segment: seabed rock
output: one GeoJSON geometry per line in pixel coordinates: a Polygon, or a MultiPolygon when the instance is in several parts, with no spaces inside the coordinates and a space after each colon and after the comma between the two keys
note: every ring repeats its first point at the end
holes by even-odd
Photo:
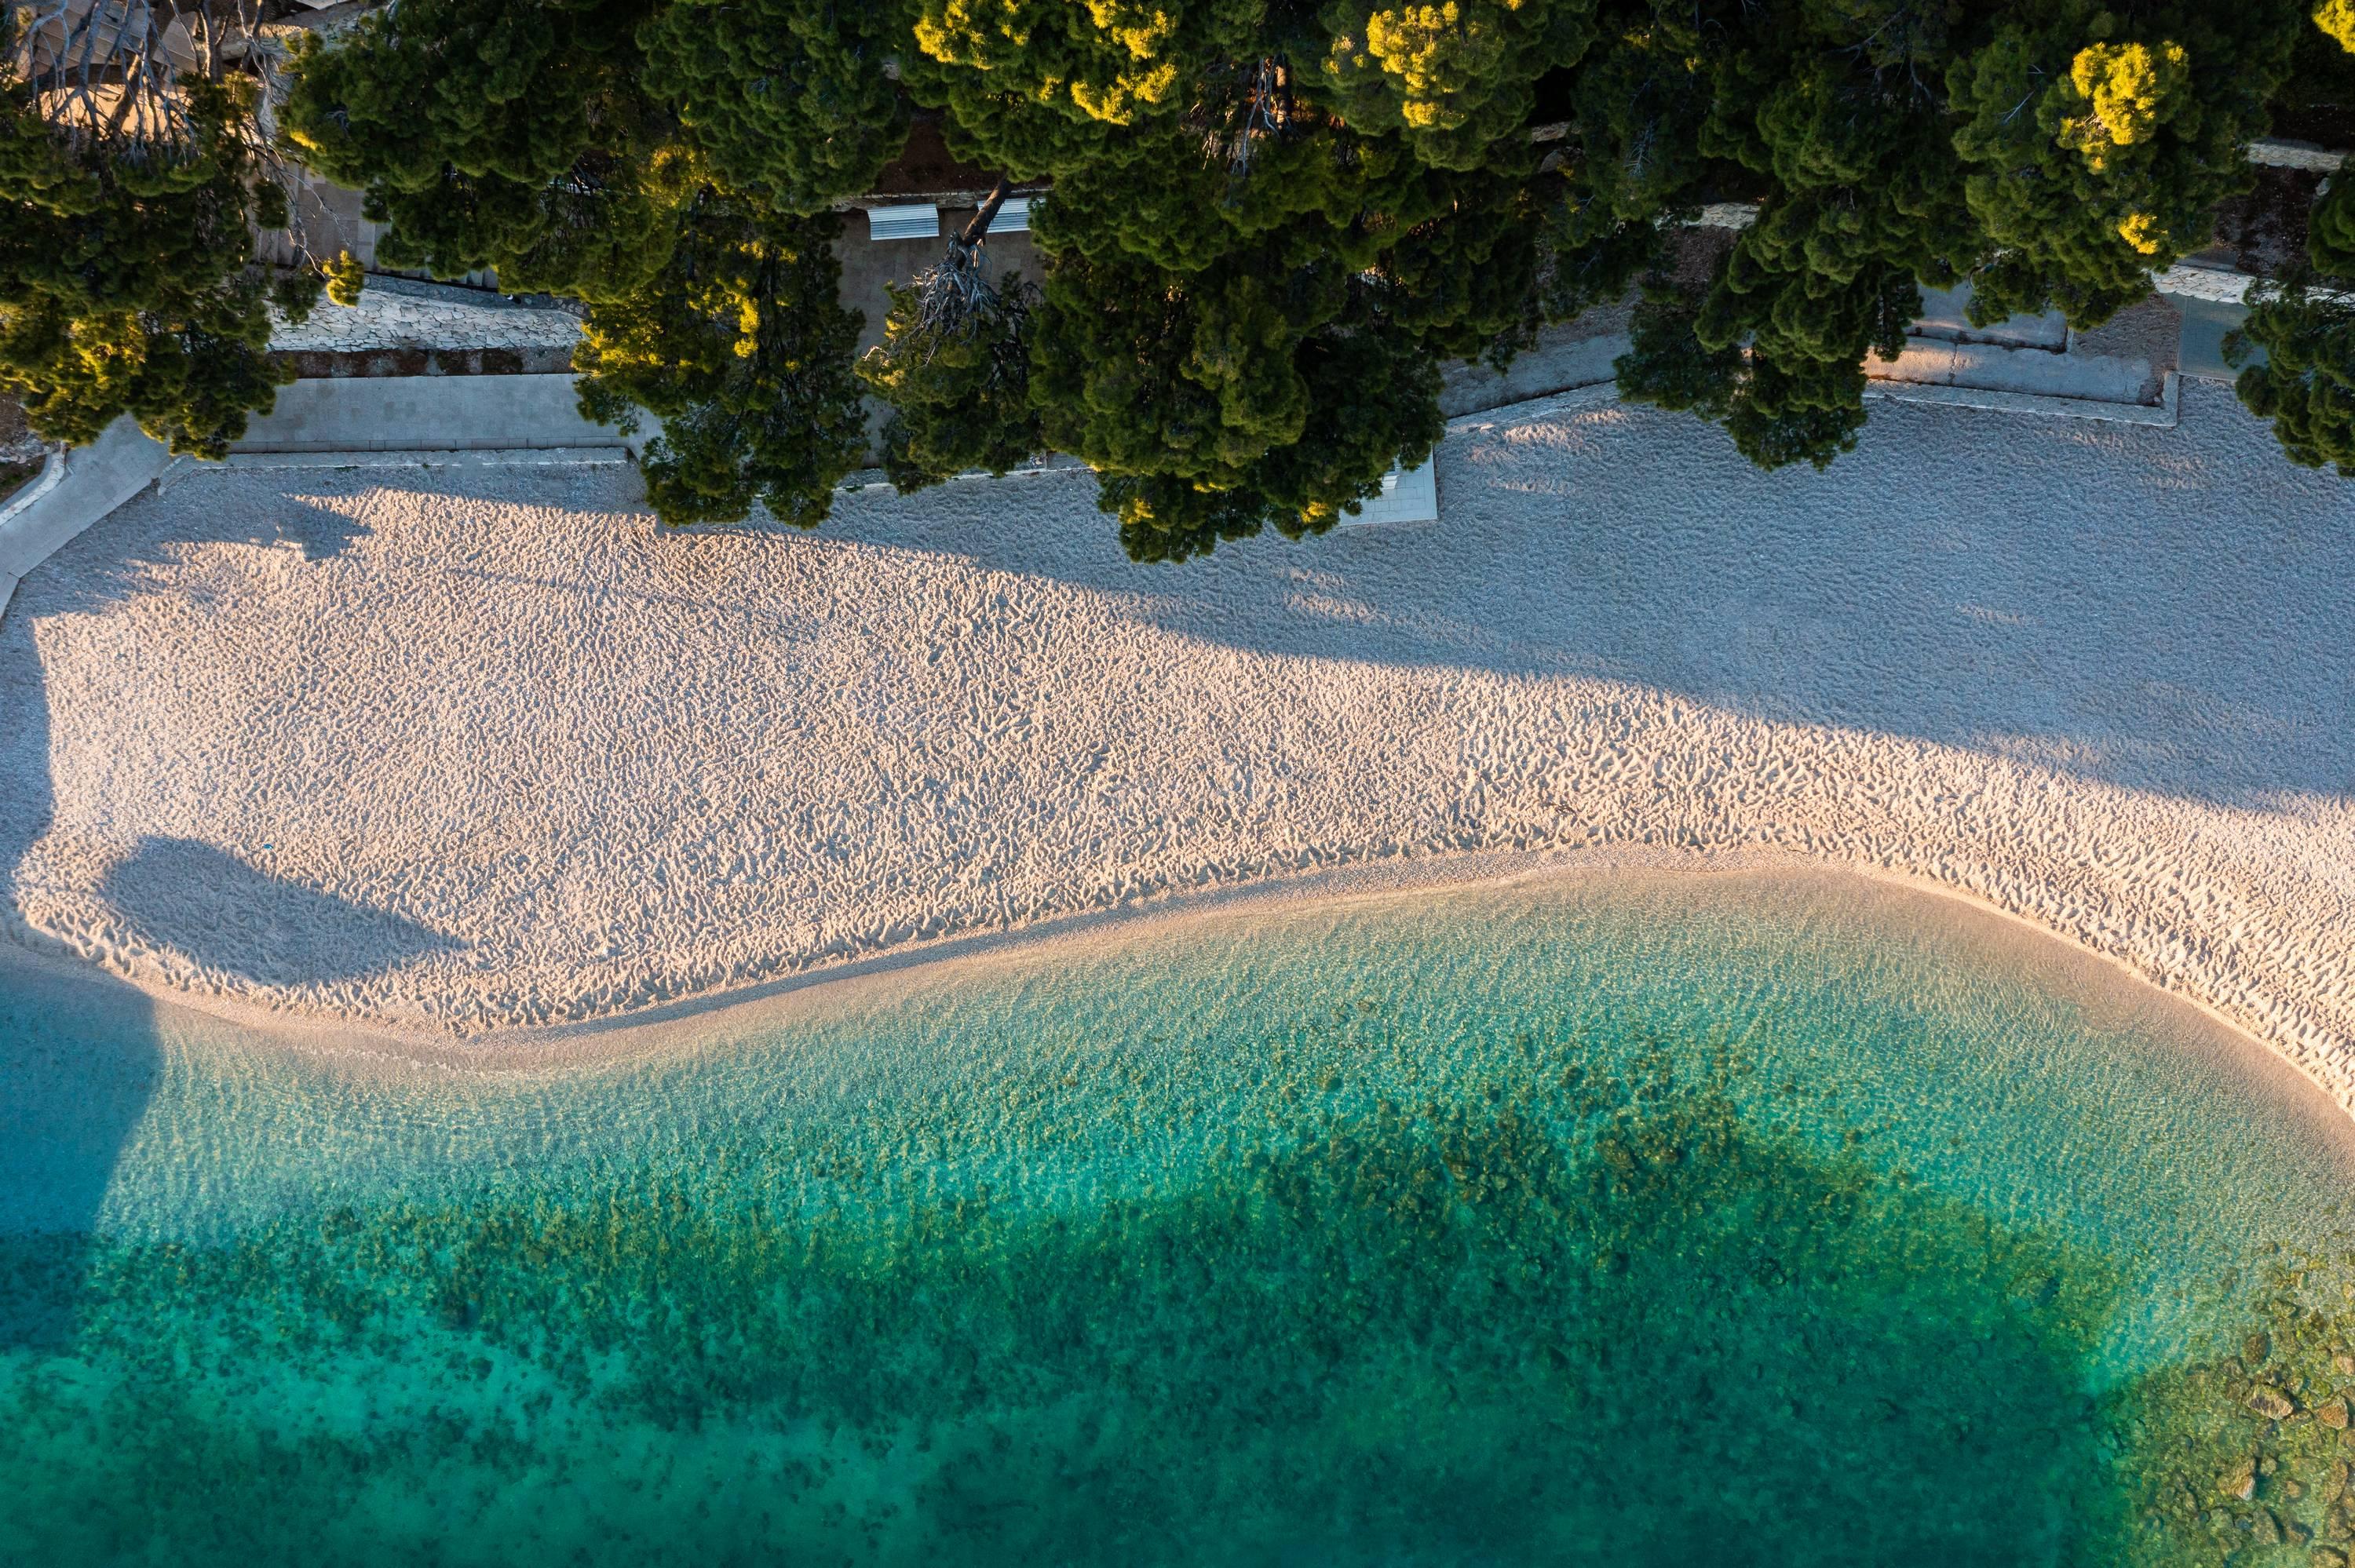
{"type": "Polygon", "coordinates": [[[2334,1430],[2344,1431],[2350,1425],[2350,1408],[2348,1400],[2342,1395],[2337,1395],[2316,1406],[2314,1410],[2315,1416],[2322,1425],[2334,1430]]]}
{"type": "Polygon", "coordinates": [[[2220,1483],[2220,1490],[2225,1498],[2244,1501],[2252,1499],[2255,1492],[2257,1476],[2255,1460],[2252,1458],[2241,1461],[2224,1475],[2220,1483]]]}
{"type": "Polygon", "coordinates": [[[2295,1402],[2280,1390],[2271,1385],[2261,1383],[2253,1389],[2247,1399],[2247,1406],[2259,1415],[2271,1420],[2285,1420],[2297,1411],[2295,1402]]]}

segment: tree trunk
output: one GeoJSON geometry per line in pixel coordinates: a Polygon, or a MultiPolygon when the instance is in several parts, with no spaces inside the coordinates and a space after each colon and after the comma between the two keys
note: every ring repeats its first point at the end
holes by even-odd
{"type": "Polygon", "coordinates": [[[958,236],[958,244],[967,249],[977,246],[984,240],[990,227],[1011,189],[1010,183],[1006,176],[1000,175],[973,219],[958,236]]]}

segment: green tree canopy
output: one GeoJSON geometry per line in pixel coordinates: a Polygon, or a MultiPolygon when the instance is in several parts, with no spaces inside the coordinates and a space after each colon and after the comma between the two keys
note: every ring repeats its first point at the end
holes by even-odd
{"type": "Polygon", "coordinates": [[[915,0],[911,35],[914,48],[902,53],[902,75],[922,101],[950,111],[951,147],[1017,178],[1062,175],[1119,154],[1105,143],[1108,131],[1176,127],[1204,87],[1247,62],[1254,74],[1264,51],[1264,0],[915,0]]]}
{"type": "Polygon", "coordinates": [[[310,41],[294,56],[281,125],[305,162],[325,176],[365,191],[368,216],[391,226],[378,246],[381,263],[450,277],[496,268],[504,287],[609,301],[627,296],[664,266],[678,206],[695,183],[665,151],[673,138],[667,111],[646,95],[636,31],[652,13],[653,0],[405,0],[365,16],[331,49],[310,41]]]}
{"type": "MultiPolygon", "coordinates": [[[[1436,439],[1439,359],[1512,356],[1544,322],[1620,298],[1636,276],[1674,262],[1668,238],[1711,200],[1755,200],[1760,213],[1702,279],[1654,280],[1622,368],[1626,394],[1716,418],[1758,463],[1829,462],[1862,428],[1867,355],[1899,354],[1925,285],[1972,283],[1976,321],[2057,306],[2085,327],[2147,292],[2149,274],[2205,242],[2298,43],[2328,52],[2339,0],[927,0],[861,9],[808,0],[404,0],[333,48],[304,53],[283,122],[324,173],[365,186],[390,261],[451,273],[492,265],[510,288],[547,288],[592,302],[583,405],[662,417],[648,480],[666,517],[739,516],[762,493],[782,514],[813,518],[848,463],[859,381],[892,405],[883,460],[903,487],[970,468],[1001,471],[1049,443],[1095,464],[1133,551],[1174,559],[1263,528],[1322,529],[1436,439]],[[874,183],[909,123],[888,58],[914,101],[940,110],[949,150],[1012,179],[1052,179],[1034,222],[1044,276],[983,290],[970,247],[892,296],[884,341],[853,374],[840,312],[815,291],[831,253],[800,220],[874,183]],[[1540,148],[1527,140],[1541,98],[1571,133],[1540,148]]],[[[2350,196],[2336,191],[2315,216],[2316,257],[2355,255],[2350,196]]]]}
{"type": "Polygon", "coordinates": [[[1768,186],[1757,221],[1740,234],[1691,322],[1701,347],[1715,354],[1747,345],[1750,359],[1719,410],[1741,450],[1766,468],[1805,459],[1819,467],[1852,446],[1864,421],[1865,355],[1895,358],[1921,303],[1917,281],[1950,285],[1973,260],[1981,241],[1964,201],[1963,169],[1945,136],[1944,112],[1934,88],[1949,44],[1936,16],[1906,0],[1802,0],[1784,27],[1765,29],[1716,68],[1717,86],[1700,138],[1703,153],[1738,164],[1768,186]]]}
{"type": "Polygon", "coordinates": [[[1547,175],[1532,187],[1542,215],[1538,281],[1540,315],[1560,321],[1622,298],[1637,277],[1661,259],[1668,226],[1699,214],[1698,194],[1712,166],[1700,142],[1713,91],[1710,48],[1728,37],[1731,20],[1705,7],[1688,9],[1664,0],[1604,0],[1596,20],[1600,35],[1572,78],[1570,132],[1540,164],[1547,175]]]}
{"type": "Polygon", "coordinates": [[[2243,327],[2227,342],[2228,359],[2240,364],[2252,344],[2264,348],[2265,360],[2240,371],[2235,390],[2251,411],[2271,420],[2284,451],[2293,461],[2307,467],[2333,466],[2341,477],[2355,478],[2355,299],[2298,281],[2255,290],[2243,327]]]}
{"type": "Polygon", "coordinates": [[[861,357],[860,378],[894,410],[882,437],[883,467],[897,489],[908,493],[974,469],[1001,475],[1036,455],[1045,444],[1030,398],[1031,324],[1039,291],[1018,274],[996,281],[989,274],[985,236],[1006,195],[1001,185],[966,232],[953,238],[942,264],[906,285],[890,284],[884,340],[861,357]]]}
{"type": "Polygon", "coordinates": [[[253,261],[253,229],[284,228],[290,215],[280,170],[255,126],[256,82],[214,76],[217,59],[171,67],[151,37],[133,27],[19,52],[9,34],[20,12],[0,13],[0,387],[17,397],[34,430],[48,439],[85,444],[126,413],[176,451],[218,458],[244,433],[250,415],[271,409],[277,387],[292,376],[267,355],[273,305],[298,320],[320,296],[320,276],[308,267],[277,277],[253,261]],[[84,65],[102,88],[91,92],[80,80],[84,65]],[[63,58],[106,48],[106,58],[63,58]]]}
{"type": "Polygon", "coordinates": [[[2355,176],[2344,168],[2332,175],[2328,187],[2319,196],[2309,213],[2308,258],[2316,270],[2328,276],[2355,279],[2355,176]]]}
{"type": "Polygon", "coordinates": [[[1052,250],[1107,260],[1126,257],[1181,273],[1216,265],[1239,247],[1266,243],[1303,260],[1316,256],[1370,264],[1401,217],[1412,222],[1437,205],[1418,189],[1429,175],[1395,138],[1370,138],[1318,112],[1300,108],[1276,132],[1243,139],[1240,171],[1226,149],[1206,155],[1203,134],[1178,128],[1103,133],[1104,156],[1058,175],[1052,201],[1041,206],[1033,220],[1039,242],[1052,250]]]}
{"type": "Polygon", "coordinates": [[[1328,529],[1348,508],[1379,493],[1380,478],[1395,460],[1419,464],[1441,434],[1438,366],[1413,332],[1387,313],[1381,280],[1326,263],[1287,268],[1278,247],[1241,249],[1214,269],[1181,277],[1137,261],[1062,257],[1050,273],[1034,346],[1033,396],[1048,441],[1092,463],[1104,474],[1100,505],[1121,519],[1124,542],[1136,559],[1183,559],[1272,524],[1291,537],[1328,529]]]}
{"type": "MultiPolygon", "coordinates": [[[[1405,135],[1364,132],[1295,91],[1289,73],[1265,62],[1214,72],[1182,119],[1099,129],[1093,157],[1073,156],[1033,216],[1034,237],[1051,257],[1031,332],[1029,397],[1038,429],[1013,418],[1003,399],[976,401],[967,430],[1003,432],[1006,454],[1039,440],[1089,461],[1103,474],[1102,503],[1122,518],[1124,542],[1142,558],[1178,559],[1271,525],[1290,534],[1318,531],[1374,493],[1394,461],[1418,461],[1440,432],[1437,360],[1451,354],[1507,359],[1535,325],[1546,214],[1530,181],[1537,155],[1516,137],[1471,171],[1438,167],[1418,159],[1405,135]]],[[[901,440],[937,427],[952,377],[900,374],[897,342],[888,342],[870,377],[902,410],[901,440]]],[[[1005,334],[963,350],[1007,386],[1005,334]]],[[[964,463],[980,464],[969,444],[954,449],[964,463]]]]}
{"type": "Polygon", "coordinates": [[[1320,14],[1330,38],[1321,64],[1319,90],[1345,119],[1368,129],[1402,133],[1421,161],[1438,167],[1468,170],[1487,164],[1496,146],[1527,126],[1534,103],[1536,83],[1549,71],[1575,65],[1593,39],[1594,0],[1431,0],[1385,4],[1380,0],[1327,0],[1320,14]]]}
{"type": "Polygon", "coordinates": [[[1716,71],[1741,17],[1721,3],[1689,7],[1664,0],[1606,0],[1598,19],[1602,37],[1574,74],[1572,133],[1553,155],[1561,177],[1549,216],[1543,309],[1558,319],[1622,296],[1635,278],[1658,257],[1665,226],[1698,216],[1700,191],[1719,164],[1703,149],[1702,133],[1713,102],[1716,71]]]}
{"type": "Polygon", "coordinates": [[[1861,401],[1865,378],[1860,366],[1799,356],[1783,363],[1731,344],[1711,345],[1698,325],[1701,307],[1669,285],[1655,281],[1634,316],[1630,351],[1614,366],[1623,397],[1672,410],[1688,411],[1723,425],[1743,456],[1768,471],[1805,460],[1820,469],[1852,446],[1865,421],[1861,401]]]}
{"type": "Polygon", "coordinates": [[[908,111],[883,64],[896,44],[894,5],[843,5],[833,0],[678,0],[644,25],[639,35],[645,55],[645,88],[675,109],[689,140],[703,154],[711,175],[732,192],[762,200],[782,213],[808,214],[867,190],[907,140],[908,111]]]}
{"type": "Polygon", "coordinates": [[[837,482],[863,463],[867,440],[852,358],[861,317],[838,304],[839,267],[829,246],[839,224],[834,217],[784,218],[706,189],[687,204],[664,268],[653,281],[624,299],[592,304],[574,360],[583,417],[634,432],[648,412],[663,423],[642,458],[650,504],[666,524],[741,521],[757,503],[784,523],[811,527],[828,515],[837,482]]]}
{"type": "Polygon", "coordinates": [[[2106,10],[2087,0],[2030,0],[2008,17],[1985,44],[1955,62],[1948,79],[1955,111],[1963,121],[1954,144],[1971,168],[1966,198],[1990,245],[1990,258],[1974,272],[1975,320],[2060,308],[2074,326],[2093,327],[2148,292],[2148,276],[2209,242],[2216,204],[2250,185],[2244,143],[2265,126],[2265,101],[2286,74],[2305,16],[2292,0],[2216,5],[2201,0],[2106,10]]]}
{"type": "Polygon", "coordinates": [[[1446,182],[1452,198],[1445,207],[1391,234],[1375,269],[1384,286],[1380,293],[1385,318],[1416,335],[1426,353],[1436,358],[1486,359],[1500,368],[1532,342],[1545,311],[1546,296],[1539,281],[1549,257],[1548,200],[1558,193],[1559,181],[1531,181],[1494,168],[1455,175],[1446,182]]]}

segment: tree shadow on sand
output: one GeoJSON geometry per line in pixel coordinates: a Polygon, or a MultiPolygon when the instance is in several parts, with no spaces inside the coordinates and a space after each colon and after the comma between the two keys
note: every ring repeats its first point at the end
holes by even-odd
{"type": "Polygon", "coordinates": [[[424,954],[453,950],[461,945],[405,917],[270,874],[207,842],[151,836],[104,877],[98,891],[128,928],[144,942],[259,984],[282,987],[347,978],[388,969],[424,954]]]}
{"type": "Polygon", "coordinates": [[[1133,620],[1223,647],[1369,664],[1625,681],[1770,722],[1831,725],[2003,754],[2126,787],[2263,810],[2286,791],[2355,795],[2355,486],[2281,461],[2269,433],[2220,388],[2195,387],[2172,430],[1881,404],[1860,446],[1827,470],[1754,471],[1716,430],[1684,416],[1609,406],[1456,434],[1441,452],[1439,524],[1347,529],[1294,544],[1271,534],[1180,566],[1128,563],[1083,474],[998,482],[1028,526],[980,525],[984,507],[848,498],[834,528],[855,538],[963,556],[990,569],[1072,582],[1114,595],[1133,620]]]}

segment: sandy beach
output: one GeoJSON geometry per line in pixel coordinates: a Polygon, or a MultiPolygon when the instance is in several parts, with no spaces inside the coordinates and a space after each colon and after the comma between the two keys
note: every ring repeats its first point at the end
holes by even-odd
{"type": "Polygon", "coordinates": [[[1827,472],[1755,473],[1714,429],[1648,410],[1526,407],[1472,420],[1441,450],[1442,524],[1253,542],[1178,568],[1126,563],[1082,473],[847,495],[828,527],[659,534],[623,467],[206,469],[134,502],[27,577],[0,631],[0,906],[10,937],[180,996],[465,1039],[638,1012],[922,945],[1351,865],[1440,874],[1463,852],[1785,854],[1883,872],[1970,895],[2107,956],[2243,1025],[2355,1105],[2355,492],[2288,463],[2222,387],[2200,385],[2173,430],[1881,404],[1859,450],[1827,472]]]}

